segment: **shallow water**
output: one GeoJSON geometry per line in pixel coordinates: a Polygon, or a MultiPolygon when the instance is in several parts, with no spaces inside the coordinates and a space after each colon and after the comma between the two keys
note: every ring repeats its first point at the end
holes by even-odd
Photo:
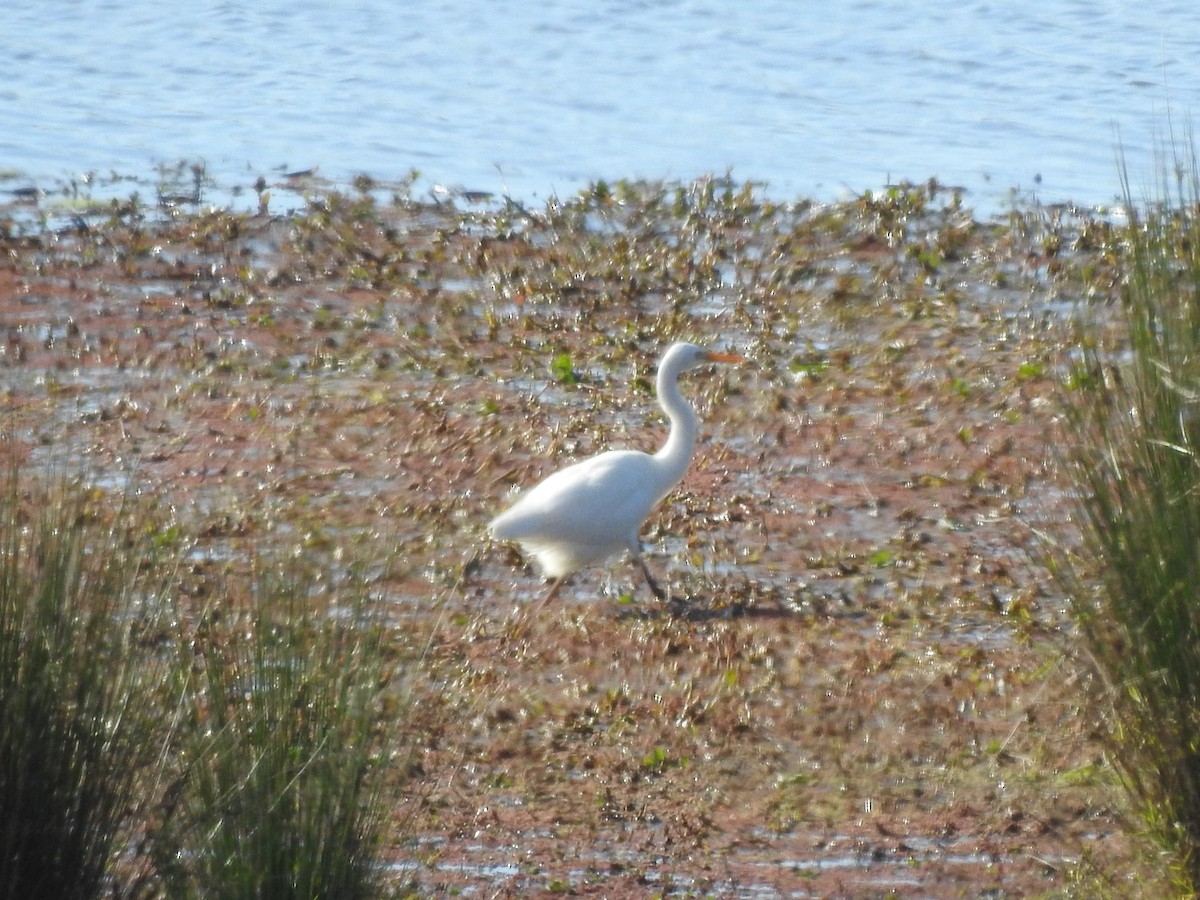
{"type": "Polygon", "coordinates": [[[88,171],[144,175],[158,163],[203,159],[221,185],[250,185],[259,174],[318,167],[322,175],[341,181],[361,171],[386,180],[418,168],[424,187],[438,183],[535,199],[573,192],[595,178],[687,178],[731,168],[736,178],[766,181],[776,196],[833,198],[906,178],[964,185],[973,207],[1003,207],[1013,188],[1052,202],[1106,203],[1119,193],[1118,139],[1139,192],[1156,168],[1152,147],[1168,130],[1168,109],[1180,134],[1200,86],[1200,6],[1179,0],[1147,7],[1115,2],[936,2],[919,7],[888,0],[854,0],[815,12],[780,0],[730,7],[708,0],[626,0],[612,3],[490,4],[434,0],[411,3],[203,2],[171,9],[127,2],[74,3],[52,12],[31,0],[16,0],[5,8],[0,55],[7,63],[0,93],[0,169],[21,174],[7,184],[48,186],[88,171]]]}

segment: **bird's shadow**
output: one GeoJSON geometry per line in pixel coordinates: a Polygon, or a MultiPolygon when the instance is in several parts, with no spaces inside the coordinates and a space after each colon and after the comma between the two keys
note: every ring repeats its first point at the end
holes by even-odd
{"type": "Polygon", "coordinates": [[[802,615],[800,611],[788,609],[780,604],[763,604],[752,602],[732,602],[717,603],[690,597],[686,598],[672,598],[647,604],[629,605],[618,608],[616,619],[628,619],[651,620],[669,619],[688,622],[702,622],[741,619],[775,619],[792,618],[802,615]]]}

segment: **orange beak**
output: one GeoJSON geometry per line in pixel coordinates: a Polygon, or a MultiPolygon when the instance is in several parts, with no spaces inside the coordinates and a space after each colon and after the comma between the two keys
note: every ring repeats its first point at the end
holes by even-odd
{"type": "Polygon", "coordinates": [[[738,355],[730,353],[714,351],[707,351],[707,360],[711,362],[733,363],[733,364],[745,362],[744,358],[738,355]]]}

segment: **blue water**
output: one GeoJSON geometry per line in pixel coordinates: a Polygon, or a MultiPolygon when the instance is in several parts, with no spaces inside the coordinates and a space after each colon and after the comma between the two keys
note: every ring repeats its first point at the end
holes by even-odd
{"type": "Polygon", "coordinates": [[[422,187],[438,184],[539,199],[573,192],[592,180],[637,177],[684,179],[731,170],[736,179],[761,181],[778,199],[842,197],[904,178],[964,186],[975,207],[1001,206],[1014,189],[1048,202],[1107,203],[1119,193],[1118,140],[1138,190],[1161,168],[1154,155],[1173,127],[1182,139],[1200,91],[1200,4],[1091,0],[995,2],[864,0],[822,5],[770,0],[739,4],[700,0],[569,0],[541,3],[449,1],[331,3],[306,0],[164,4],[11,0],[0,14],[0,170],[20,176],[0,183],[50,185],[90,172],[147,175],[160,163],[202,159],[219,183],[250,185],[257,176],[310,167],[337,181],[365,173],[388,180],[419,169],[422,187]]]}

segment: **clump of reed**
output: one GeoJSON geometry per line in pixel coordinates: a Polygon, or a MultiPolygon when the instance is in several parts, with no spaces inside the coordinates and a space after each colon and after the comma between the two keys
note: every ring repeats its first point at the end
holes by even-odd
{"type": "Polygon", "coordinates": [[[1193,155],[1165,170],[1160,198],[1139,207],[1124,176],[1127,221],[1123,244],[1127,275],[1121,290],[1115,333],[1102,326],[1103,315],[1082,320],[1080,353],[1067,384],[1065,415],[1070,438],[1064,452],[1074,484],[1083,544],[1053,561],[1068,591],[1087,660],[1097,676],[1096,711],[1103,718],[1108,748],[1135,808],[1150,835],[1168,851],[1182,891],[1190,896],[1200,889],[1200,175],[1193,155]]]}
{"type": "Polygon", "coordinates": [[[0,897],[90,898],[108,891],[133,836],[137,814],[147,806],[145,793],[163,745],[161,684],[170,659],[159,641],[168,616],[162,601],[170,567],[157,564],[143,514],[129,498],[115,497],[62,475],[34,482],[12,465],[0,479],[0,897]]]}
{"type": "Polygon", "coordinates": [[[246,602],[209,609],[190,638],[193,662],[179,691],[186,713],[177,755],[179,801],[164,821],[156,864],[170,897],[242,896],[259,898],[368,897],[379,895],[381,871],[376,861],[383,823],[382,758],[389,744],[380,727],[390,675],[384,628],[361,581],[314,568],[298,557],[260,562],[246,602]]]}
{"type": "Polygon", "coordinates": [[[255,545],[256,575],[246,583],[233,578],[199,610],[183,610],[175,594],[177,560],[187,547],[178,527],[159,525],[131,494],[115,497],[77,477],[35,477],[13,466],[0,486],[0,898],[192,897],[367,898],[385,892],[379,858],[386,809],[383,789],[398,743],[386,735],[403,730],[391,677],[397,662],[360,556],[339,563],[304,553],[281,553],[273,536],[255,545]]]}

